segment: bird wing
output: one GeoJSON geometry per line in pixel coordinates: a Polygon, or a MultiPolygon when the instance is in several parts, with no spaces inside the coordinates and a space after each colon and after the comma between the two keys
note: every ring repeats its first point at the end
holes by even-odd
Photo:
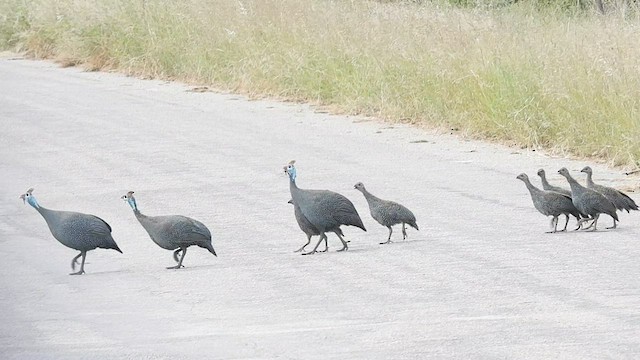
{"type": "Polygon", "coordinates": [[[589,213],[593,210],[603,213],[615,213],[615,205],[606,197],[602,194],[596,191],[592,190],[590,191],[586,191],[582,196],[582,202],[587,204],[591,211],[588,210],[589,213]]]}
{"type": "Polygon", "coordinates": [[[331,215],[335,221],[336,221],[340,224],[355,226],[362,228],[364,228],[362,221],[355,207],[351,201],[342,195],[337,193],[333,193],[333,197],[334,201],[332,201],[333,207],[331,215]]]}
{"type": "Polygon", "coordinates": [[[174,235],[177,244],[186,246],[193,245],[205,245],[211,241],[211,233],[205,225],[194,219],[179,215],[177,215],[168,217],[168,225],[170,228],[169,232],[174,235]]]}
{"type": "Polygon", "coordinates": [[[638,207],[634,200],[626,194],[621,191],[617,190],[616,190],[619,194],[621,196],[625,199],[629,208],[634,210],[638,210],[638,207]]]}
{"type": "Polygon", "coordinates": [[[87,216],[91,217],[100,222],[106,226],[110,234],[112,232],[112,228],[111,227],[107,222],[100,218],[94,215],[92,215],[88,214],[87,216]]]}

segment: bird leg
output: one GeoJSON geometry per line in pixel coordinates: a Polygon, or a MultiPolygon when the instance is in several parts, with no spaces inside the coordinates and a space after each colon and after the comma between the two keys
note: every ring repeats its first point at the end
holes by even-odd
{"type": "Polygon", "coordinates": [[[407,237],[407,235],[405,227],[405,223],[403,221],[402,226],[403,239],[404,241],[407,237]]]}
{"type": "Polygon", "coordinates": [[[569,215],[568,214],[564,214],[566,218],[565,226],[564,226],[563,230],[560,231],[565,232],[567,229],[569,219],[569,215]]]}
{"type": "Polygon", "coordinates": [[[581,230],[582,224],[580,217],[576,217],[577,221],[577,228],[573,230],[575,231],[579,230],[580,228],[581,230]]]}
{"type": "Polygon", "coordinates": [[[173,254],[173,257],[176,263],[180,262],[179,258],[178,257],[179,253],[183,250],[180,248],[176,250],[175,250],[173,254]]]}
{"type": "MultiPolygon", "coordinates": [[[[348,246],[347,243],[340,234],[336,233],[336,234],[339,238],[341,241],[343,245],[343,248],[336,251],[338,251],[339,252],[348,250],[348,246]]],[[[326,235],[325,238],[326,240],[326,235]]]]}
{"type": "MultiPolygon", "coordinates": [[[[70,275],[81,275],[85,273],[84,271],[84,267],[86,256],[86,251],[82,251],[79,256],[76,256],[72,262],[72,265],[76,260],[81,254],[82,257],[81,266],[79,271],[78,272],[70,273],[70,275]]],[[[75,270],[75,269],[76,268],[72,269],[75,270]]]]}
{"type": "Polygon", "coordinates": [[[307,245],[309,245],[309,244],[311,240],[311,236],[309,235],[307,235],[308,240],[305,245],[304,245],[300,248],[294,251],[295,252],[300,252],[304,250],[307,245]]]}
{"type": "Polygon", "coordinates": [[[389,232],[388,240],[386,242],[382,242],[379,244],[383,245],[381,244],[387,244],[391,242],[392,228],[391,226],[388,226],[389,232]]]}
{"type": "Polygon", "coordinates": [[[77,260],[79,258],[82,256],[82,252],[81,251],[78,255],[73,258],[71,264],[72,270],[76,271],[75,270],[75,268],[78,263],[77,260]]]}
{"type": "Polygon", "coordinates": [[[328,238],[326,235],[324,240],[325,244],[325,249],[323,250],[318,250],[318,252],[327,252],[328,250],[328,238]]]}
{"type": "Polygon", "coordinates": [[[545,233],[556,233],[557,231],[558,216],[554,216],[551,220],[550,225],[550,226],[554,229],[545,233]]]}
{"type": "Polygon", "coordinates": [[[302,255],[310,255],[316,253],[316,251],[318,247],[322,241],[322,240],[326,238],[326,235],[323,231],[320,235],[320,239],[312,251],[306,253],[302,253],[302,255]]]}
{"type": "Polygon", "coordinates": [[[607,229],[615,229],[617,226],[617,222],[614,218],[613,221],[613,226],[611,227],[607,227],[607,229]]]}
{"type": "MultiPolygon", "coordinates": [[[[182,256],[181,256],[179,261],[177,265],[175,265],[177,266],[167,267],[167,269],[179,269],[183,267],[182,263],[184,258],[186,254],[186,248],[182,248],[179,250],[182,250],[182,256]]],[[[175,254],[177,251],[173,253],[175,254]]]]}
{"type": "Polygon", "coordinates": [[[593,225],[593,229],[589,231],[596,231],[597,229],[597,221],[599,217],[600,214],[597,214],[593,217],[593,221],[591,225],[588,225],[590,226],[584,229],[590,229],[593,225]]]}

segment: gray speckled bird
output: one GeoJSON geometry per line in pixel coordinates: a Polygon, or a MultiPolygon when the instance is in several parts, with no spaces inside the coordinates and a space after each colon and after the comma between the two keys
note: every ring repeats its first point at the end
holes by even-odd
{"type": "Polygon", "coordinates": [[[566,178],[571,188],[571,195],[572,201],[576,208],[583,214],[590,216],[590,219],[583,219],[579,220],[579,225],[583,222],[593,219],[593,221],[585,230],[592,228],[592,231],[597,230],[597,221],[601,213],[610,215],[614,220],[614,229],[615,227],[615,223],[618,219],[615,207],[612,202],[608,200],[605,196],[591,189],[586,188],[577,182],[570,174],[567,168],[562,168],[557,172],[566,178]]]}
{"type": "Polygon", "coordinates": [[[130,205],[137,219],[155,243],[162,248],[168,250],[175,250],[173,254],[174,260],[179,264],[166,268],[169,269],[179,269],[183,267],[182,263],[184,259],[188,247],[194,245],[205,248],[215,256],[217,256],[211,242],[212,237],[208,228],[200,222],[191,218],[179,215],[157,216],[147,216],[143,214],[138,210],[136,200],[133,195],[134,191],[129,191],[127,194],[120,197],[130,205]],[[179,253],[183,254],[178,258],[179,253]]]}
{"type": "MultiPolygon", "coordinates": [[[[561,231],[566,231],[569,219],[569,215],[573,215],[579,223],[581,215],[573,203],[571,197],[555,191],[542,190],[533,185],[526,174],[522,173],[515,178],[523,181],[529,191],[535,208],[542,214],[546,216],[552,216],[551,225],[554,229],[547,233],[553,233],[558,232],[557,227],[559,215],[565,214],[566,219],[565,226],[561,231]]],[[[581,227],[579,226],[576,230],[577,230],[581,227]]]]}
{"type": "Polygon", "coordinates": [[[391,242],[392,226],[398,224],[402,223],[402,227],[403,241],[407,236],[405,225],[406,223],[419,231],[414,214],[407,207],[395,202],[381,199],[368,192],[362,182],[359,182],[354,185],[354,188],[361,191],[368,203],[371,215],[377,222],[389,229],[389,233],[388,240],[379,244],[387,244],[391,242]]]}
{"type": "Polygon", "coordinates": [[[571,191],[560,187],[549,184],[549,183],[546,178],[545,170],[543,169],[539,169],[537,173],[537,174],[541,179],[543,190],[550,191],[554,191],[570,197],[571,197],[571,191]]]}
{"type": "MultiPolygon", "coordinates": [[[[592,179],[592,170],[589,166],[585,166],[581,171],[587,174],[586,185],[587,183],[587,188],[594,190],[600,193],[605,196],[608,200],[612,202],[616,209],[621,210],[625,210],[629,213],[631,209],[632,210],[640,210],[634,200],[627,195],[620,191],[610,187],[602,186],[604,185],[595,184],[592,179]]],[[[613,228],[617,227],[615,218],[613,228]]]]}
{"type": "MultiPolygon", "coordinates": [[[[299,207],[294,204],[293,200],[289,200],[288,203],[294,205],[294,214],[296,218],[298,224],[300,228],[307,236],[307,242],[300,248],[293,252],[300,252],[304,250],[306,246],[310,244],[311,238],[312,236],[321,235],[317,228],[307,220],[302,213],[299,207]]],[[[343,237],[344,235],[340,227],[336,227],[338,228],[331,230],[327,230],[334,232],[340,239],[344,241],[343,237]]],[[[326,236],[325,239],[325,249],[318,252],[326,252],[328,249],[328,244],[326,236]]]]}
{"type": "Polygon", "coordinates": [[[40,206],[32,193],[34,188],[32,188],[20,196],[23,202],[27,202],[40,213],[45,220],[53,236],[61,243],[70,248],[80,251],[80,253],[72,259],[71,266],[74,271],[77,264],[78,258],[82,257],[81,265],[79,271],[69,274],[71,275],[79,275],[84,274],[84,266],[87,252],[96,248],[113,249],[121,253],[121,251],[111,235],[111,227],[105,221],[98,217],[93,215],[75,212],[51,210],[40,206]]]}
{"type": "MultiPolygon", "coordinates": [[[[340,227],[341,225],[354,226],[358,227],[365,231],[366,230],[359,215],[352,202],[342,195],[328,190],[310,190],[298,188],[295,181],[297,174],[296,169],[294,166],[295,161],[291,161],[284,169],[290,180],[290,191],[293,202],[299,207],[301,212],[308,221],[317,229],[320,234],[320,239],[312,251],[302,254],[307,255],[315,253],[320,243],[327,238],[326,233],[340,227]]],[[[343,247],[340,251],[348,250],[348,246],[346,241],[340,237],[343,247]]]]}

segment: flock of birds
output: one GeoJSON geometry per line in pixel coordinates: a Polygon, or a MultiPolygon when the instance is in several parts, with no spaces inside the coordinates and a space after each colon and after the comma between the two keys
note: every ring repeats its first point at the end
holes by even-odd
{"type": "MultiPolygon", "coordinates": [[[[548,184],[544,169],[537,172],[541,179],[543,190],[533,185],[526,174],[522,173],[516,177],[523,181],[530,193],[535,208],[545,216],[552,216],[550,232],[566,231],[570,215],[577,219],[577,229],[596,231],[599,214],[607,214],[613,218],[612,228],[616,228],[618,220],[616,210],[640,210],[634,200],[622,192],[613,188],[595,184],[592,179],[592,169],[587,166],[580,171],[587,174],[586,187],[573,178],[565,167],[557,171],[568,180],[570,190],[548,184]],[[558,230],[559,215],[565,215],[566,219],[563,230],[558,230]],[[589,225],[583,228],[583,223],[589,221],[589,225]]],[[[334,232],[344,246],[337,251],[348,251],[348,242],[345,238],[340,226],[354,226],[367,231],[353,203],[343,195],[327,190],[312,190],[299,188],[296,183],[297,172],[293,160],[284,166],[284,172],[288,175],[291,198],[288,202],[293,205],[295,218],[300,228],[307,235],[307,242],[294,252],[301,252],[305,255],[328,251],[327,233],[334,232]],[[303,252],[313,236],[319,236],[319,240],[311,251],[303,252]],[[324,250],[317,250],[324,240],[324,250]]],[[[54,238],[67,247],[81,252],[72,259],[71,266],[74,272],[81,256],[80,270],[70,275],[83,275],[87,252],[97,248],[112,249],[122,253],[112,236],[109,224],[97,216],[75,212],[53,210],[42,207],[35,198],[32,187],[19,197],[38,211],[45,220],[54,238]]],[[[217,256],[212,244],[211,232],[204,224],[194,219],[180,215],[158,216],[146,216],[139,211],[133,190],[121,197],[132,209],[136,218],[154,242],[163,249],[173,251],[173,258],[177,264],[167,269],[182,269],[188,246],[198,246],[217,256]]],[[[415,216],[408,208],[396,202],[381,199],[370,193],[359,181],[354,187],[363,194],[368,204],[372,218],[389,230],[388,239],[380,244],[390,244],[394,225],[401,224],[403,240],[407,238],[406,224],[418,230],[415,216]]]]}
{"type": "Polygon", "coordinates": [[[597,231],[597,222],[601,213],[613,217],[613,225],[607,229],[615,229],[619,220],[616,210],[640,210],[634,200],[619,190],[594,183],[592,177],[594,171],[587,165],[580,171],[586,174],[586,188],[573,178],[567,168],[562,168],[557,172],[568,180],[570,190],[551,185],[547,180],[545,172],[542,168],[536,173],[541,177],[542,190],[533,185],[526,174],[522,173],[516,177],[523,181],[530,193],[535,208],[545,216],[552,216],[551,225],[554,229],[548,232],[554,233],[558,231],[557,227],[560,214],[566,216],[565,226],[561,231],[566,231],[570,215],[575,217],[577,221],[577,230],[581,229],[593,231],[597,231]],[[583,223],[591,221],[589,225],[583,228],[583,223]]]}
{"type": "MultiPolygon", "coordinates": [[[[307,243],[295,252],[301,252],[310,244],[312,236],[321,236],[313,250],[302,254],[307,255],[315,253],[324,239],[326,248],[320,251],[327,251],[327,232],[335,232],[343,246],[339,251],[348,250],[348,242],[344,240],[341,226],[354,226],[366,231],[364,224],[352,202],[343,195],[327,190],[312,190],[297,188],[295,161],[291,161],[284,169],[289,178],[291,198],[289,203],[293,204],[295,217],[300,228],[307,236],[307,243]]],[[[71,266],[74,272],[81,256],[80,270],[69,275],[80,275],[85,273],[84,268],[87,252],[96,248],[111,249],[122,252],[111,235],[112,229],[106,221],[94,215],[75,212],[53,210],[42,207],[33,195],[33,187],[19,197],[38,211],[45,220],[54,238],[67,247],[81,252],[72,259],[71,266]]],[[[139,211],[133,190],[120,197],[132,208],[136,218],[154,242],[163,249],[174,251],[172,256],[177,264],[167,269],[180,269],[189,246],[199,246],[217,256],[212,244],[211,232],[204,224],[194,219],[180,215],[158,216],[146,216],[139,211]]],[[[395,202],[381,199],[371,194],[360,181],[353,187],[362,192],[368,204],[372,217],[379,223],[389,229],[389,235],[386,241],[379,244],[387,244],[391,242],[392,226],[402,224],[403,240],[407,237],[406,224],[418,230],[414,214],[404,206],[395,202]]]]}

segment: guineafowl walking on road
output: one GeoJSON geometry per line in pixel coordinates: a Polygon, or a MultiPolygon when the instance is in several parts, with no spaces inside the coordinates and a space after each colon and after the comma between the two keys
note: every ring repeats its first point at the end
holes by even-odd
{"type": "Polygon", "coordinates": [[[597,221],[601,213],[607,214],[615,220],[613,228],[618,220],[615,207],[612,202],[608,200],[605,196],[591,189],[586,188],[577,182],[570,174],[567,168],[562,168],[557,172],[566,178],[571,188],[571,197],[573,203],[580,213],[590,216],[590,219],[583,219],[579,220],[579,225],[586,221],[593,219],[593,221],[585,230],[589,229],[593,227],[592,231],[596,231],[597,221]]]}
{"type": "Polygon", "coordinates": [[[97,216],[75,212],[51,210],[40,206],[32,193],[34,188],[32,188],[20,196],[23,202],[27,202],[40,213],[45,220],[53,236],[61,243],[70,248],[80,251],[80,253],[72,259],[71,266],[74,271],[77,264],[78,258],[82,257],[79,271],[69,274],[72,275],[80,275],[85,273],[84,268],[87,252],[96,248],[113,249],[121,253],[121,251],[111,235],[111,227],[103,220],[97,216]]]}
{"type": "MultiPolygon", "coordinates": [[[[557,227],[559,216],[564,214],[566,218],[565,226],[561,231],[566,231],[569,219],[569,215],[573,215],[577,220],[579,224],[581,215],[580,213],[572,202],[572,197],[553,191],[542,190],[533,185],[526,174],[522,173],[515,178],[523,181],[529,191],[535,208],[541,213],[546,216],[552,216],[551,225],[552,223],[553,230],[547,233],[553,233],[558,232],[557,227]]],[[[581,227],[579,226],[576,230],[577,230],[581,227]]]]}
{"type": "Polygon", "coordinates": [[[379,223],[389,229],[389,233],[388,240],[379,244],[387,244],[391,242],[392,226],[398,224],[402,223],[403,241],[407,236],[405,225],[406,223],[419,231],[414,214],[407,207],[395,202],[381,199],[369,193],[361,181],[357,183],[353,187],[361,192],[362,192],[369,206],[371,216],[379,223]]]}
{"type": "MultiPolygon", "coordinates": [[[[315,227],[320,234],[320,239],[312,251],[302,254],[307,255],[315,253],[322,240],[326,240],[327,237],[325,233],[337,229],[342,225],[353,226],[366,230],[359,215],[352,202],[342,195],[328,190],[310,190],[297,188],[296,179],[297,173],[294,165],[295,161],[291,161],[284,169],[290,180],[290,191],[293,202],[299,207],[301,212],[313,227],[315,227]]],[[[348,250],[347,242],[340,236],[339,237],[344,247],[338,251],[348,250]]]]}
{"type": "MultiPolygon", "coordinates": [[[[298,206],[294,204],[293,200],[289,200],[288,203],[294,205],[294,213],[298,224],[300,228],[307,236],[307,241],[305,245],[298,249],[293,252],[300,252],[304,250],[310,243],[312,236],[321,235],[317,228],[306,219],[298,206]]],[[[335,228],[337,229],[327,231],[333,231],[339,238],[343,240],[344,235],[340,227],[335,228]]],[[[318,252],[326,252],[328,249],[328,244],[326,236],[325,239],[325,249],[318,252]]]]}
{"type": "Polygon", "coordinates": [[[137,219],[155,243],[162,248],[168,250],[175,250],[173,254],[174,260],[179,264],[166,268],[169,269],[179,269],[183,267],[182,264],[188,247],[194,245],[205,248],[215,256],[217,256],[211,242],[211,234],[209,230],[205,225],[198,221],[181,215],[157,216],[146,216],[139,211],[136,200],[133,195],[134,191],[129,191],[127,194],[120,197],[130,205],[137,219]]]}
{"type": "MultiPolygon", "coordinates": [[[[585,166],[581,171],[587,174],[586,185],[587,183],[587,188],[594,190],[600,193],[605,196],[608,200],[612,202],[616,209],[621,210],[625,210],[629,213],[631,209],[632,210],[640,210],[634,200],[627,195],[620,191],[610,187],[602,186],[604,185],[595,184],[592,179],[592,170],[589,166],[585,166]]],[[[617,227],[615,218],[613,228],[617,227]]]]}
{"type": "Polygon", "coordinates": [[[546,174],[544,169],[539,169],[537,173],[537,174],[541,179],[543,190],[550,191],[554,191],[561,194],[571,197],[571,191],[560,187],[549,184],[546,178],[546,174]]]}

